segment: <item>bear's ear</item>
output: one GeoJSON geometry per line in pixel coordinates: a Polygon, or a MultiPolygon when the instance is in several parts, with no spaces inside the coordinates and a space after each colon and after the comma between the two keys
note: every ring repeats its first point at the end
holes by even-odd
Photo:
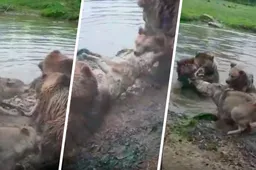
{"type": "Polygon", "coordinates": [[[81,72],[88,77],[92,77],[93,75],[93,74],[90,68],[87,64],[84,64],[81,68],[81,72]]]}
{"type": "Polygon", "coordinates": [[[65,73],[69,73],[71,75],[72,72],[73,60],[74,59],[68,58],[61,60],[59,64],[60,64],[60,66],[65,73]]]}
{"type": "Polygon", "coordinates": [[[63,73],[60,77],[61,81],[61,84],[66,87],[69,87],[70,85],[70,77],[64,74],[63,73]]]}
{"type": "Polygon", "coordinates": [[[214,56],[212,55],[210,55],[209,58],[212,62],[214,60],[214,56]]]}
{"type": "Polygon", "coordinates": [[[20,133],[26,136],[29,136],[30,134],[29,130],[27,128],[23,127],[22,129],[21,127],[20,133]]]}
{"type": "Polygon", "coordinates": [[[195,57],[196,58],[200,57],[202,53],[203,52],[197,51],[195,57]]]}
{"type": "Polygon", "coordinates": [[[43,71],[43,61],[42,61],[38,63],[38,66],[41,71],[43,71]]]}
{"type": "Polygon", "coordinates": [[[145,34],[145,30],[141,27],[139,27],[138,34],[140,35],[145,34]]]}
{"type": "Polygon", "coordinates": [[[230,67],[232,68],[236,66],[237,64],[233,62],[231,62],[230,67]]]}

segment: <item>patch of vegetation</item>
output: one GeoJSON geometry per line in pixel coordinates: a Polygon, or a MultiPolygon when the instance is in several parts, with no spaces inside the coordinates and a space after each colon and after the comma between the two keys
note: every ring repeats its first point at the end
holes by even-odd
{"type": "Polygon", "coordinates": [[[192,118],[195,120],[204,120],[213,121],[217,121],[217,116],[212,114],[213,113],[200,113],[192,118]]]}
{"type": "Polygon", "coordinates": [[[184,117],[184,118],[177,122],[171,127],[169,127],[172,134],[173,133],[177,134],[189,140],[190,137],[189,134],[190,129],[194,128],[197,125],[198,121],[192,118],[186,117],[184,117]]]}
{"type": "Polygon", "coordinates": [[[228,1],[241,4],[248,5],[252,5],[252,6],[256,5],[256,0],[225,0],[228,1]]]}
{"type": "Polygon", "coordinates": [[[7,0],[9,1],[4,0],[0,0],[0,11],[8,12],[9,11],[14,11],[24,13],[22,12],[27,12],[37,13],[41,15],[41,16],[55,18],[59,19],[78,20],[79,16],[81,0],[43,0],[45,1],[36,0],[30,1],[32,0],[7,0]]]}
{"type": "Polygon", "coordinates": [[[218,119],[213,114],[209,113],[199,113],[198,115],[191,117],[185,116],[178,121],[171,127],[168,127],[172,129],[171,130],[172,134],[173,132],[177,134],[190,140],[190,135],[189,135],[191,130],[197,126],[200,120],[212,121],[216,121],[218,119]]]}
{"type": "Polygon", "coordinates": [[[230,2],[222,0],[184,0],[182,5],[181,22],[201,21],[200,18],[203,14],[207,14],[213,17],[222,24],[228,27],[236,29],[241,29],[256,32],[256,7],[254,6],[243,5],[241,4],[230,2]]]}
{"type": "Polygon", "coordinates": [[[200,147],[202,144],[201,149],[203,149],[211,151],[217,151],[219,147],[218,144],[218,142],[214,140],[207,140],[203,138],[199,138],[198,140],[198,134],[200,137],[200,133],[201,133],[198,127],[200,127],[204,121],[204,123],[205,123],[209,121],[216,121],[216,116],[210,113],[201,113],[197,115],[192,117],[185,116],[181,117],[177,120],[176,120],[174,124],[168,126],[169,130],[169,131],[172,135],[172,137],[177,135],[176,139],[177,138],[180,138],[180,140],[184,139],[193,143],[198,143],[200,147]]]}
{"type": "Polygon", "coordinates": [[[76,160],[80,160],[74,165],[69,166],[67,169],[77,170],[81,170],[102,169],[106,170],[121,169],[136,169],[141,162],[144,158],[145,148],[142,146],[138,144],[134,145],[135,144],[131,144],[130,145],[131,141],[127,142],[124,141],[120,143],[113,143],[110,147],[109,145],[110,150],[105,154],[100,154],[99,156],[95,155],[88,155],[90,154],[80,155],[82,156],[76,160]]]}

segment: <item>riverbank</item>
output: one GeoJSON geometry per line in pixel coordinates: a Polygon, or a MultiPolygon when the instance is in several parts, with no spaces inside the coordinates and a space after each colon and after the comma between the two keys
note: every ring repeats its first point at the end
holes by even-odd
{"type": "Polygon", "coordinates": [[[102,169],[106,170],[119,169],[124,169],[141,170],[139,169],[155,170],[157,166],[162,129],[167,88],[167,84],[160,89],[157,89],[149,87],[141,94],[128,96],[125,99],[116,101],[112,107],[111,112],[106,118],[100,132],[93,136],[89,142],[85,144],[85,148],[81,150],[81,154],[77,158],[77,162],[72,165],[66,165],[65,170],[77,170],[102,169]]]}
{"type": "Polygon", "coordinates": [[[8,1],[4,0],[0,0],[0,13],[6,13],[30,15],[36,15],[44,17],[52,18],[56,19],[67,20],[77,21],[79,18],[80,6],[81,0],[48,0],[42,1],[36,0],[32,1],[28,0],[10,0],[8,1]]]}
{"type": "Polygon", "coordinates": [[[239,4],[222,0],[184,0],[182,5],[182,9],[180,21],[183,23],[193,22],[197,22],[204,23],[206,18],[207,19],[208,25],[216,27],[224,27],[236,29],[240,29],[256,33],[256,17],[255,19],[256,12],[256,8],[255,6],[251,6],[239,4]],[[207,18],[205,17],[201,17],[205,14],[211,16],[207,18]]]}
{"type": "Polygon", "coordinates": [[[182,114],[169,111],[168,116],[168,124],[166,128],[165,142],[163,154],[163,169],[192,170],[204,169],[209,170],[219,169],[228,170],[245,170],[243,169],[251,170],[255,169],[256,165],[255,155],[256,153],[255,143],[256,141],[253,135],[248,134],[233,136],[227,136],[226,132],[229,128],[225,127],[219,123],[213,122],[209,116],[203,116],[195,118],[189,117],[182,114]],[[216,127],[222,127],[221,129],[216,127]]]}

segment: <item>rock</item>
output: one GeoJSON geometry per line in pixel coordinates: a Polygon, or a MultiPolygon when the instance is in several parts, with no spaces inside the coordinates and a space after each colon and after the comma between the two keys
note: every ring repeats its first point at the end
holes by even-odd
{"type": "Polygon", "coordinates": [[[214,22],[208,22],[208,25],[215,28],[222,28],[222,25],[220,23],[214,22]]]}
{"type": "Polygon", "coordinates": [[[200,20],[204,22],[214,22],[215,21],[213,17],[207,14],[204,14],[200,16],[200,20]]]}

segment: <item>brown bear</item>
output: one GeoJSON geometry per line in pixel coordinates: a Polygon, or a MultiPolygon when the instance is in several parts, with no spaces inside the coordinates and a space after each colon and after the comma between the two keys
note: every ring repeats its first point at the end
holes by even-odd
{"type": "Polygon", "coordinates": [[[219,75],[218,71],[217,66],[214,60],[214,55],[211,54],[213,53],[207,52],[200,52],[196,54],[196,56],[192,58],[184,59],[177,61],[177,68],[176,70],[178,74],[178,79],[179,81],[183,81],[191,76],[195,76],[193,74],[200,68],[203,72],[203,73],[200,78],[205,81],[209,82],[210,83],[218,83],[219,81],[219,75]]]}
{"type": "Polygon", "coordinates": [[[230,66],[231,67],[229,72],[229,76],[226,80],[226,82],[230,88],[233,88],[234,90],[246,92],[256,92],[255,86],[253,84],[253,75],[246,72],[242,66],[240,65],[234,64],[236,63],[231,63],[230,66]]]}
{"type": "Polygon", "coordinates": [[[87,63],[80,61],[76,62],[73,85],[71,101],[67,132],[65,148],[65,155],[63,165],[64,167],[75,159],[74,158],[73,154],[76,154],[76,151],[78,151],[80,146],[83,146],[86,141],[100,128],[105,115],[108,111],[110,102],[110,98],[108,90],[105,86],[104,77],[102,77],[103,72],[99,72],[101,69],[93,69],[93,73],[87,63]],[[79,131],[81,133],[76,133],[79,131]],[[100,83],[100,85],[97,84],[100,83]]]}
{"type": "Polygon", "coordinates": [[[73,85],[72,91],[71,110],[74,112],[80,112],[85,113],[89,111],[92,107],[95,98],[98,94],[98,84],[95,76],[92,72],[88,65],[85,62],[79,61],[77,62],[76,62],[73,85]]]}
{"type": "MultiPolygon", "coordinates": [[[[63,128],[64,128],[69,91],[70,77],[65,74],[58,72],[48,72],[43,74],[42,78],[43,82],[42,87],[38,96],[38,101],[33,111],[32,116],[33,120],[38,126],[39,131],[42,133],[42,137],[41,148],[42,148],[41,155],[35,160],[31,161],[34,167],[41,167],[44,162],[52,162],[56,164],[59,158],[62,141],[63,128]]],[[[90,119],[88,112],[92,111],[93,101],[96,97],[98,93],[97,88],[97,80],[87,64],[83,62],[77,62],[77,66],[75,70],[73,90],[71,98],[70,114],[68,120],[68,126],[65,149],[66,148],[64,157],[68,159],[72,157],[74,151],[80,147],[88,138],[92,134],[88,126],[90,119]],[[83,133],[77,134],[77,131],[83,129],[83,133]]]]}
{"type": "Polygon", "coordinates": [[[138,33],[138,35],[135,41],[135,47],[136,47],[134,51],[135,56],[139,56],[146,52],[153,52],[157,53],[162,51],[166,51],[166,37],[162,34],[153,35],[149,35],[146,30],[140,27],[138,33]]]}
{"type": "Polygon", "coordinates": [[[33,154],[38,152],[39,151],[38,144],[39,143],[41,138],[37,135],[37,133],[33,127],[27,126],[7,127],[8,126],[4,127],[0,127],[0,139],[1,137],[0,144],[0,169],[7,170],[12,170],[15,168],[16,164],[19,160],[24,158],[26,155],[31,153],[33,154]]]}
{"type": "Polygon", "coordinates": [[[43,61],[39,63],[39,67],[43,73],[54,72],[60,72],[70,76],[72,71],[73,59],[69,58],[61,53],[61,52],[57,50],[53,50],[55,51],[50,52],[43,61]]]}
{"type": "Polygon", "coordinates": [[[34,158],[35,160],[32,159],[31,162],[35,167],[41,166],[43,162],[47,161],[58,160],[59,158],[62,142],[63,128],[64,128],[66,113],[68,98],[69,91],[70,77],[64,74],[57,72],[52,73],[48,72],[47,74],[43,74],[42,78],[43,82],[42,87],[38,96],[38,100],[32,114],[32,119],[37,127],[37,131],[41,133],[42,139],[40,143],[41,151],[39,157],[34,158]]]}
{"type": "Polygon", "coordinates": [[[179,0],[171,0],[173,1],[167,0],[138,0],[137,3],[142,9],[143,7],[143,18],[145,22],[145,29],[151,34],[155,34],[160,32],[170,37],[174,37],[175,35],[176,26],[178,13],[179,7],[179,0]]]}
{"type": "MultiPolygon", "coordinates": [[[[55,50],[51,52],[45,57],[45,59],[38,64],[39,69],[42,71],[42,74],[45,73],[47,74],[49,72],[58,72],[66,74],[67,76],[71,76],[73,61],[73,59],[69,58],[61,53],[60,51],[56,50],[55,50]]],[[[42,84],[42,78],[40,75],[39,77],[33,80],[30,84],[30,88],[35,89],[37,93],[40,93],[40,91],[42,84]]]]}
{"type": "Polygon", "coordinates": [[[156,57],[155,58],[152,62],[152,65],[158,63],[157,67],[153,67],[153,78],[155,81],[155,83],[161,83],[168,82],[169,78],[171,63],[172,60],[173,42],[174,39],[164,35],[165,34],[159,33],[161,34],[151,35],[147,33],[149,32],[142,28],[139,28],[138,35],[135,41],[135,47],[134,55],[139,56],[147,52],[154,52],[156,57]]]}

